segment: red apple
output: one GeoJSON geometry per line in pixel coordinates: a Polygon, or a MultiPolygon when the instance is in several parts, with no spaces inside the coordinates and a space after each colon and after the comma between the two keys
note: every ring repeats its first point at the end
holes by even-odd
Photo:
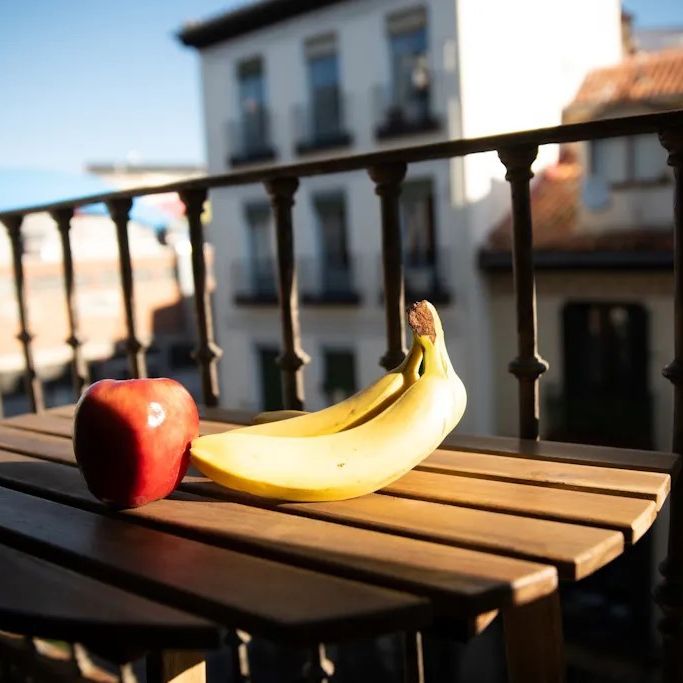
{"type": "Polygon", "coordinates": [[[191,396],[181,384],[171,379],[101,380],[91,385],[78,402],[74,418],[74,449],[77,462],[91,493],[104,502],[122,508],[136,507],[167,496],[180,483],[188,468],[190,443],[198,434],[199,420],[197,408],[191,396]]]}

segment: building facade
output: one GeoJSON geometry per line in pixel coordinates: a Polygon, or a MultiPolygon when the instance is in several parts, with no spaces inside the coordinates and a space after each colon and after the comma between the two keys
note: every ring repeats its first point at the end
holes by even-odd
{"type": "MultiPolygon", "coordinates": [[[[212,174],[245,168],[249,164],[281,164],[333,154],[350,154],[411,144],[478,136],[557,124],[588,69],[619,61],[622,49],[619,1],[562,3],[537,0],[327,0],[316,4],[299,0],[262,0],[217,18],[186,26],[181,41],[200,50],[208,168],[212,174]]],[[[346,395],[377,377],[385,344],[383,319],[379,204],[371,180],[362,172],[302,180],[294,206],[295,249],[298,268],[303,348],[312,359],[305,372],[306,406],[315,410],[346,395]]],[[[469,403],[462,430],[493,433],[495,426],[494,397],[498,391],[492,360],[494,335],[484,278],[477,265],[477,254],[486,237],[510,206],[503,166],[494,155],[484,154],[411,166],[402,190],[401,209],[407,299],[429,298],[440,308],[453,361],[468,390],[469,403]]],[[[221,367],[222,396],[227,406],[252,410],[278,405],[278,372],[275,362],[281,343],[275,307],[274,230],[264,187],[246,186],[215,190],[211,195],[212,219],[208,235],[215,248],[217,336],[225,354],[221,367]]],[[[543,148],[536,163],[539,169],[558,160],[556,148],[543,148]]]]}

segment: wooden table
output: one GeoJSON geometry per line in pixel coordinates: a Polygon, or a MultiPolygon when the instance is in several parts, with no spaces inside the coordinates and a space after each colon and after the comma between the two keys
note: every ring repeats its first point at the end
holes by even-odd
{"type": "MultiPolygon", "coordinates": [[[[511,681],[562,681],[564,665],[557,579],[576,582],[613,560],[647,532],[667,496],[679,460],[673,454],[493,438],[453,436],[415,470],[376,494],[343,502],[275,504],[232,493],[195,474],[190,475],[170,498],[133,510],[113,514],[91,497],[75,465],[70,438],[73,407],[67,406],[36,415],[28,414],[0,421],[0,619],[0,629],[19,634],[77,642],[123,663],[149,652],[151,680],[203,681],[202,650],[218,646],[228,634],[239,647],[235,629],[278,641],[317,649],[318,644],[400,631],[406,633],[406,681],[420,681],[420,630],[435,627],[466,638],[480,632],[502,611],[511,681]]],[[[202,433],[220,432],[250,417],[244,413],[212,411],[202,423],[202,433]]]]}

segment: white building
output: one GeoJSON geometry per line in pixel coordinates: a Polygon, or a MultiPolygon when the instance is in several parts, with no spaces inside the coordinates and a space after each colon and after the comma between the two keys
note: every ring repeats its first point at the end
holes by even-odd
{"type": "MultiPolygon", "coordinates": [[[[213,19],[185,26],[180,38],[201,52],[208,172],[221,173],[251,163],[288,163],[323,155],[336,155],[560,124],[563,111],[589,69],[619,61],[622,51],[620,0],[514,0],[318,0],[263,0],[213,19]]],[[[306,406],[315,409],[371,381],[381,371],[377,364],[386,347],[381,291],[379,203],[367,174],[361,172],[304,179],[297,193],[294,218],[300,294],[303,349],[312,357],[305,373],[306,406]]],[[[407,299],[430,298],[440,309],[454,365],[466,384],[470,401],[462,429],[468,432],[493,432],[493,331],[485,304],[486,290],[475,259],[481,243],[510,206],[503,167],[493,153],[411,166],[402,192],[407,299]]],[[[273,272],[274,240],[266,194],[259,185],[213,191],[210,236],[216,250],[217,287],[215,304],[218,341],[226,353],[220,369],[224,404],[253,410],[272,404],[278,374],[272,362],[281,344],[273,272]]],[[[544,148],[535,169],[556,161],[556,148],[544,148]]]]}

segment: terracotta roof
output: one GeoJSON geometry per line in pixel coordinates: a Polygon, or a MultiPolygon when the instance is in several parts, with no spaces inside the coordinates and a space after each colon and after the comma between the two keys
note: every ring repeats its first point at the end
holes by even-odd
{"type": "MultiPolygon", "coordinates": [[[[542,171],[532,184],[531,194],[534,248],[536,252],[611,253],[644,252],[670,252],[673,247],[673,231],[643,226],[636,228],[614,229],[599,233],[577,232],[581,192],[582,169],[577,161],[565,155],[559,163],[542,171]]],[[[510,252],[512,240],[512,215],[508,215],[491,233],[481,252],[493,253],[510,252]]]]}
{"type": "Polygon", "coordinates": [[[628,57],[617,65],[592,71],[586,77],[573,101],[567,108],[567,112],[602,109],[620,104],[639,103],[649,103],[666,104],[670,102],[672,107],[683,101],[683,48],[675,48],[653,53],[641,52],[628,57]]]}
{"type": "MultiPolygon", "coordinates": [[[[534,233],[534,247],[539,249],[552,248],[552,245],[569,240],[576,229],[578,204],[580,197],[581,168],[576,161],[562,161],[556,165],[548,168],[538,175],[532,185],[531,193],[534,233]]],[[[486,248],[496,250],[510,250],[512,237],[512,215],[508,214],[504,220],[492,231],[486,248]]]]}

